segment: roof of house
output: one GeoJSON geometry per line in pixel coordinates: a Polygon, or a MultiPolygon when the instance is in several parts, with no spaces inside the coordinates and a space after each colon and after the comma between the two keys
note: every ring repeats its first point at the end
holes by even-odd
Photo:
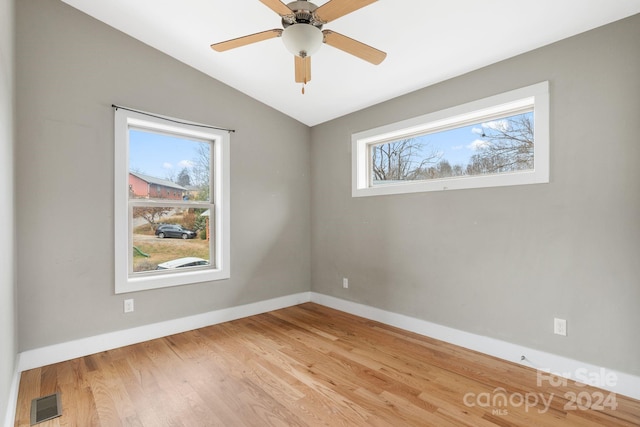
{"type": "Polygon", "coordinates": [[[163,179],[158,178],[138,173],[134,172],[129,172],[130,174],[139,178],[151,184],[159,185],[172,188],[178,189],[183,191],[187,191],[186,188],[169,180],[163,179]]]}

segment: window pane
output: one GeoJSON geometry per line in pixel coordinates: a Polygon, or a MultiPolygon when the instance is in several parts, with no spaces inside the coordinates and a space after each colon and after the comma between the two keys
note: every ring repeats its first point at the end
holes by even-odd
{"type": "Polygon", "coordinates": [[[114,115],[115,146],[114,152],[115,190],[114,204],[115,252],[115,290],[117,294],[136,291],[228,279],[230,275],[229,176],[230,132],[180,119],[171,119],[123,108],[116,108],[114,115]]]}
{"type": "Polygon", "coordinates": [[[131,249],[133,272],[145,272],[155,270],[174,271],[182,271],[186,268],[207,266],[216,267],[209,262],[216,258],[210,251],[210,241],[213,236],[210,235],[210,209],[200,208],[181,208],[153,205],[155,206],[133,206],[130,220],[132,225],[131,249]]]}
{"type": "Polygon", "coordinates": [[[534,169],[534,116],[532,111],[524,113],[447,130],[370,146],[370,167],[371,185],[403,181],[413,181],[483,175],[489,175],[534,169]]]}
{"type": "Polygon", "coordinates": [[[211,196],[209,192],[211,149],[212,144],[207,141],[201,141],[165,134],[131,128],[129,132],[129,198],[164,199],[180,201],[209,201],[211,196]]]}

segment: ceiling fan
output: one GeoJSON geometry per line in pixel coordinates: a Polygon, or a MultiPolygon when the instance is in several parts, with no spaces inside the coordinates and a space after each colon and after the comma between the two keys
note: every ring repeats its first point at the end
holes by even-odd
{"type": "Polygon", "coordinates": [[[286,48],[294,55],[295,73],[295,81],[303,84],[302,92],[304,95],[304,85],[311,80],[311,57],[320,47],[324,43],[376,65],[381,63],[386,58],[386,53],[351,38],[330,30],[322,30],[323,25],[372,3],[378,0],[331,0],[319,7],[307,0],[295,1],[285,4],[280,0],[259,0],[282,18],[282,25],[284,29],[273,29],[213,44],[211,48],[216,51],[221,52],[272,38],[281,37],[286,48]]]}

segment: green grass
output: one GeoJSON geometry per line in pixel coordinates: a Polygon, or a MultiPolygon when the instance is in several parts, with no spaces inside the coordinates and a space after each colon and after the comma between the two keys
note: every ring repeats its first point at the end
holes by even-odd
{"type": "MultiPolygon", "coordinates": [[[[205,233],[203,229],[196,238],[187,240],[171,238],[160,239],[155,237],[155,228],[150,224],[146,223],[134,228],[133,234],[133,246],[136,246],[141,251],[152,256],[148,258],[140,255],[134,251],[133,266],[133,271],[144,271],[155,270],[158,264],[171,260],[190,256],[202,258],[208,260],[212,259],[209,253],[209,241],[202,239],[200,234],[205,233]]],[[[188,228],[188,221],[183,212],[169,217],[164,217],[158,222],[164,224],[178,224],[188,228]]]]}
{"type": "Polygon", "coordinates": [[[134,234],[137,234],[150,235],[154,235],[154,230],[150,224],[147,223],[134,228],[134,234]]]}
{"type": "Polygon", "coordinates": [[[133,235],[133,245],[138,247],[141,251],[150,255],[149,259],[134,252],[133,265],[133,271],[143,271],[154,270],[158,264],[174,259],[191,256],[202,258],[207,260],[211,259],[209,252],[209,241],[196,238],[187,240],[179,239],[168,239],[170,238],[151,240],[145,236],[139,236],[133,235]]]}

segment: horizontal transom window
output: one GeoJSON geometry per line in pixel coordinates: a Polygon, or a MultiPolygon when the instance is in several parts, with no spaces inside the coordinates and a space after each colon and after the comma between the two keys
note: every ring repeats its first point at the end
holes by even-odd
{"type": "Polygon", "coordinates": [[[352,138],[352,175],[353,197],[457,189],[544,183],[549,182],[549,107],[548,82],[538,84],[393,124],[354,134],[352,138]]]}

